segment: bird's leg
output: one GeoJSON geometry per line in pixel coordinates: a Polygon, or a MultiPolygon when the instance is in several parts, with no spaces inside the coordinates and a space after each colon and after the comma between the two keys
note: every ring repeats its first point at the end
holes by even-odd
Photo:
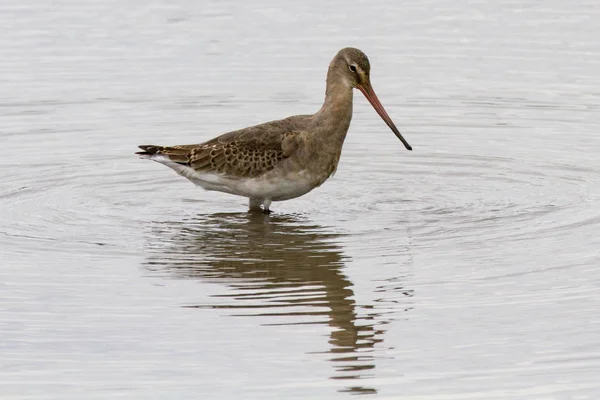
{"type": "Polygon", "coordinates": [[[268,208],[270,207],[271,201],[270,199],[265,199],[263,202],[263,213],[268,214],[272,213],[270,212],[272,211],[268,208]]]}
{"type": "Polygon", "coordinates": [[[253,198],[250,198],[249,201],[249,211],[261,211],[261,208],[262,200],[253,198]]]}

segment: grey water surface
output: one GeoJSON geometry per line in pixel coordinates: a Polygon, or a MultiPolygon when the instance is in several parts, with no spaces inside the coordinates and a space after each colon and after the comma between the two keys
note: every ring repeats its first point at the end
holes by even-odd
{"type": "Polygon", "coordinates": [[[381,399],[600,399],[600,11],[598,1],[314,1],[143,1],[5,0],[0,3],[0,369],[0,399],[329,399],[360,395],[381,399]],[[336,176],[303,198],[274,204],[272,216],[246,213],[246,199],[201,190],[159,164],[134,157],[137,144],[181,144],[202,142],[224,132],[289,115],[311,113],[321,106],[327,65],[339,48],[358,46],[371,58],[373,88],[414,150],[408,153],[359,93],[355,94],[354,117],[336,176]]]}

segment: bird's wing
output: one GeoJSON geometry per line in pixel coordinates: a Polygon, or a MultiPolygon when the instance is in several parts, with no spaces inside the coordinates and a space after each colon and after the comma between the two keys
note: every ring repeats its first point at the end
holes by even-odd
{"type": "Polygon", "coordinates": [[[225,134],[201,144],[168,146],[143,145],[138,147],[145,151],[137,153],[151,158],[155,156],[167,156],[170,161],[185,165],[199,172],[209,172],[220,173],[233,177],[254,177],[259,176],[273,169],[280,162],[291,155],[298,144],[298,139],[302,132],[296,131],[282,120],[243,129],[225,134]]]}

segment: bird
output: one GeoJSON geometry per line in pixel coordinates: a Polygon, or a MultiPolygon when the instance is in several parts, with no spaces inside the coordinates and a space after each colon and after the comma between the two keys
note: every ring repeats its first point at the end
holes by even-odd
{"type": "Polygon", "coordinates": [[[322,107],[313,115],[297,115],[229,132],[199,144],[165,146],[153,145],[140,145],[139,156],[165,165],[205,190],[222,192],[249,198],[249,211],[260,211],[267,214],[271,212],[271,203],[297,198],[320,186],[336,172],[345,138],[351,122],[353,107],[353,88],[360,91],[387,125],[408,150],[412,148],[399,131],[377,97],[370,81],[370,61],[360,49],[349,47],[340,50],[330,62],[327,73],[325,97],[322,107]]]}

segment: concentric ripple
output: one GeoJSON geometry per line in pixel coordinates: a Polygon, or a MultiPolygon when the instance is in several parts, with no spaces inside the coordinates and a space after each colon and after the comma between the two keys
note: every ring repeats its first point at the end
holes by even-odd
{"type": "Polygon", "coordinates": [[[335,2],[257,2],[247,7],[234,2],[142,2],[138,0],[89,2],[4,0],[0,5],[0,78],[0,143],[4,152],[0,160],[0,336],[2,398],[222,398],[227,399],[342,398],[354,393],[377,398],[505,399],[510,398],[599,398],[600,389],[600,268],[600,58],[599,2],[472,1],[466,6],[460,2],[335,2]],[[302,198],[272,205],[273,215],[246,214],[247,200],[199,189],[159,164],[135,158],[136,145],[198,143],[227,131],[290,115],[314,112],[321,104],[326,67],[335,51],[347,45],[361,47],[371,58],[373,84],[383,105],[414,150],[407,152],[358,92],[355,96],[353,120],[335,177],[302,198]]]}

